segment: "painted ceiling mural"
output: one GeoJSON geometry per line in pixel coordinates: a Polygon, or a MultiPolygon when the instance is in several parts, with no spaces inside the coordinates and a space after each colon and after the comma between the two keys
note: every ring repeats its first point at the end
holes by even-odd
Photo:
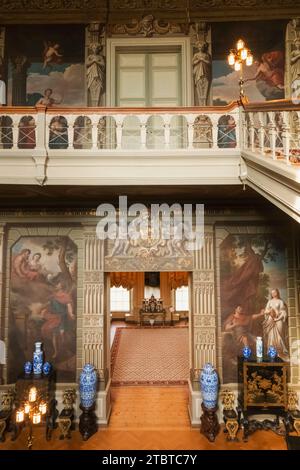
{"type": "Polygon", "coordinates": [[[84,84],[85,77],[84,54],[84,26],[78,25],[32,25],[30,26],[13,26],[8,28],[7,32],[8,64],[8,104],[18,106],[33,106],[40,104],[51,106],[59,105],[64,106],[81,106],[85,105],[84,84]]]}

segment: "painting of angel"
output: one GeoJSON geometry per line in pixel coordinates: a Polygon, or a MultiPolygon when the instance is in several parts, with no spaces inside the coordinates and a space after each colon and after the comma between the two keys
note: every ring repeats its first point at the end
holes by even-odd
{"type": "Polygon", "coordinates": [[[60,45],[57,43],[52,43],[48,41],[44,41],[43,63],[43,69],[45,69],[48,67],[52,67],[52,64],[62,63],[63,54],[60,53],[60,45]]]}

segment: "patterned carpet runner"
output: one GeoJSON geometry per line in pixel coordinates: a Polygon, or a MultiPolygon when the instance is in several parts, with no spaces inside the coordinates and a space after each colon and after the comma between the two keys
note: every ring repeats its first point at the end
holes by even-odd
{"type": "Polygon", "coordinates": [[[112,348],[112,381],[113,385],[140,385],[144,384],[159,385],[177,385],[186,384],[189,376],[188,327],[170,328],[133,328],[117,328],[112,348]]]}

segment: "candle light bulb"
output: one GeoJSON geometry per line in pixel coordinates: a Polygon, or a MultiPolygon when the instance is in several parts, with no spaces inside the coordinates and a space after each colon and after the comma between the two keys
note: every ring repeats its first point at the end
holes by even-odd
{"type": "Polygon", "coordinates": [[[232,66],[235,64],[235,54],[233,52],[230,52],[229,56],[228,54],[228,63],[231,67],[232,66]]]}
{"type": "Polygon", "coordinates": [[[29,392],[29,402],[35,402],[37,398],[37,391],[36,387],[32,387],[29,392]]]}
{"type": "Polygon", "coordinates": [[[235,62],[235,63],[234,67],[235,71],[240,71],[241,69],[241,63],[239,62],[235,62]]]}
{"type": "Polygon", "coordinates": [[[248,51],[247,48],[243,48],[241,51],[241,58],[242,60],[246,60],[248,55],[248,51]]]}
{"type": "Polygon", "coordinates": [[[239,39],[237,43],[237,49],[238,51],[244,48],[245,44],[243,40],[241,39],[239,39]]]}
{"type": "Polygon", "coordinates": [[[29,402],[26,402],[24,406],[24,410],[25,414],[29,414],[30,412],[31,407],[30,406],[29,402]]]}
{"type": "Polygon", "coordinates": [[[252,54],[249,54],[247,57],[246,61],[246,65],[249,66],[251,66],[253,63],[253,58],[252,54]]]}
{"type": "Polygon", "coordinates": [[[16,416],[16,422],[20,423],[24,421],[24,409],[19,409],[18,411],[17,409],[16,416]]]}
{"type": "Polygon", "coordinates": [[[33,424],[39,424],[41,421],[41,413],[39,412],[34,412],[33,415],[33,424]]]}
{"type": "Polygon", "coordinates": [[[42,415],[46,414],[47,410],[47,404],[45,402],[41,402],[39,406],[39,411],[40,411],[42,415]]]}

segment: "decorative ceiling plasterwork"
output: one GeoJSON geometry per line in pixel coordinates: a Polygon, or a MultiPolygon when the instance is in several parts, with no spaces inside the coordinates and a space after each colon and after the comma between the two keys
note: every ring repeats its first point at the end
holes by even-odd
{"type": "Polygon", "coordinates": [[[256,7],[260,7],[265,8],[270,6],[274,8],[279,7],[287,7],[291,6],[300,5],[300,0],[190,0],[189,4],[191,9],[202,8],[216,8],[237,7],[235,8],[247,7],[251,8],[256,7]]]}
{"type": "Polygon", "coordinates": [[[169,9],[167,10],[174,9],[181,9],[185,6],[187,2],[183,0],[121,0],[123,1],[117,0],[112,0],[111,5],[111,9],[121,10],[132,9],[169,9]]]}
{"type": "Polygon", "coordinates": [[[270,6],[275,7],[285,7],[297,5],[300,5],[300,0],[112,0],[110,10],[120,10],[133,9],[137,10],[156,9],[179,9],[188,8],[192,11],[199,8],[215,8],[238,7],[236,8],[245,7],[266,7],[270,6]]]}
{"type": "Polygon", "coordinates": [[[144,37],[151,37],[156,35],[175,34],[188,33],[188,24],[179,24],[175,22],[156,19],[153,15],[146,15],[140,20],[134,18],[130,24],[113,24],[109,25],[108,32],[109,35],[121,35],[125,34],[130,35],[140,35],[144,37]]]}
{"type": "Polygon", "coordinates": [[[299,16],[300,10],[300,0],[107,0],[0,0],[0,7],[1,23],[33,23],[38,21],[45,23],[67,23],[76,22],[89,23],[93,21],[111,24],[121,23],[125,25],[131,23],[133,17],[140,19],[144,16],[152,14],[155,18],[166,19],[171,22],[176,19],[178,23],[185,23],[202,20],[217,20],[270,18],[290,18],[299,16]]]}
{"type": "Polygon", "coordinates": [[[104,7],[102,6],[106,3],[102,0],[0,0],[0,11],[13,10],[17,10],[25,12],[27,9],[34,10],[65,10],[69,9],[74,10],[88,10],[92,9],[95,10],[99,7],[104,7]]]}

